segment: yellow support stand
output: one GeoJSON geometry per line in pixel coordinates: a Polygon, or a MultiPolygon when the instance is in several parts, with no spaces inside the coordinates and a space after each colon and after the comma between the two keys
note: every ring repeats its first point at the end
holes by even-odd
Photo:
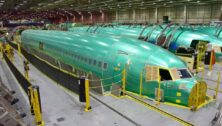
{"type": "Polygon", "coordinates": [[[202,80],[204,80],[205,68],[203,66],[202,75],[202,80]]]}
{"type": "Polygon", "coordinates": [[[197,46],[198,55],[197,56],[197,60],[196,71],[199,72],[200,72],[200,66],[203,70],[204,68],[204,64],[202,62],[203,57],[205,56],[205,51],[206,53],[207,46],[205,42],[199,42],[197,46]]]}
{"type": "Polygon", "coordinates": [[[141,75],[143,75],[141,71],[140,76],[140,97],[142,97],[142,82],[143,84],[142,78],[143,76],[141,75]]]}
{"type": "Polygon", "coordinates": [[[3,60],[3,43],[0,43],[0,45],[1,57],[3,60]]]}
{"type": "Polygon", "coordinates": [[[30,105],[30,111],[32,115],[34,115],[33,104],[34,103],[33,98],[34,100],[33,95],[33,91],[32,86],[29,86],[28,89],[28,93],[30,105]]]}
{"type": "Polygon", "coordinates": [[[13,60],[13,50],[9,44],[6,44],[5,51],[7,55],[10,60],[13,60]]]}
{"type": "Polygon", "coordinates": [[[89,90],[89,80],[87,79],[85,79],[85,92],[86,102],[85,109],[84,109],[86,112],[91,111],[90,101],[89,90]]]}
{"type": "Polygon", "coordinates": [[[24,61],[23,65],[24,63],[24,69],[25,77],[28,81],[29,79],[29,65],[28,67],[29,62],[28,61],[24,61]]]}
{"type": "Polygon", "coordinates": [[[122,84],[123,96],[126,94],[126,88],[125,90],[126,84],[126,69],[124,69],[122,73],[123,75],[122,80],[122,84]]]}
{"type": "Polygon", "coordinates": [[[215,99],[217,99],[218,95],[219,88],[220,84],[220,70],[218,73],[218,77],[216,90],[215,99]]]}
{"type": "Polygon", "coordinates": [[[5,48],[7,52],[8,51],[9,53],[10,49],[10,45],[8,44],[7,43],[5,48]]]}
{"type": "Polygon", "coordinates": [[[161,79],[161,77],[158,73],[158,83],[157,96],[157,105],[161,104],[160,103],[161,97],[160,98],[161,92],[161,88],[160,90],[161,86],[161,81],[160,83],[161,79]]]}
{"type": "Polygon", "coordinates": [[[40,103],[39,94],[36,88],[35,90],[34,88],[33,93],[34,104],[33,105],[35,117],[34,115],[35,118],[35,121],[37,126],[44,126],[44,122],[42,120],[42,116],[40,107],[40,103]]]}
{"type": "Polygon", "coordinates": [[[199,83],[197,83],[196,94],[196,101],[195,99],[196,103],[194,110],[195,111],[199,104],[199,83]]]}
{"type": "Polygon", "coordinates": [[[19,43],[17,44],[18,46],[18,53],[20,57],[21,55],[21,48],[19,43]]]}
{"type": "Polygon", "coordinates": [[[200,60],[200,56],[201,55],[197,54],[197,59],[196,70],[198,74],[199,70],[199,68],[200,64],[199,66],[200,62],[199,64],[200,60]]]}
{"type": "Polygon", "coordinates": [[[213,52],[211,51],[210,61],[209,70],[212,71],[213,58],[213,52]]]}
{"type": "Polygon", "coordinates": [[[37,86],[30,86],[29,89],[29,96],[31,109],[31,113],[34,115],[35,122],[37,126],[44,126],[44,123],[42,119],[41,108],[41,102],[39,98],[40,98],[39,93],[39,87],[37,86]]]}

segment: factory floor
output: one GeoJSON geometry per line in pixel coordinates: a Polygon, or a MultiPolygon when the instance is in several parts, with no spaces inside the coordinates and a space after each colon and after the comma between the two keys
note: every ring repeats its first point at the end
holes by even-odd
{"type": "MultiPolygon", "coordinates": [[[[104,96],[93,94],[94,98],[91,97],[91,101],[92,111],[88,112],[84,112],[84,104],[79,102],[79,96],[66,90],[57,84],[35,68],[35,67],[30,64],[30,70],[29,74],[31,83],[35,85],[39,85],[42,104],[43,118],[46,126],[71,126],[75,125],[94,126],[126,126],[137,125],[150,126],[154,125],[159,126],[179,126],[183,124],[158,112],[142,104],[127,97],[120,98],[116,98],[112,96],[108,95],[104,96]]],[[[217,111],[218,102],[213,101],[212,102],[198,110],[197,112],[193,112],[187,109],[164,104],[160,104],[158,107],[186,121],[190,122],[195,125],[202,126],[210,126],[213,119],[217,111]]],[[[5,62],[0,59],[0,67],[3,67],[0,70],[0,74],[2,78],[9,78],[3,80],[7,81],[11,81],[9,86],[14,88],[19,96],[19,98],[24,99],[21,103],[24,104],[23,109],[28,112],[28,99],[15,79],[9,71],[5,62]]],[[[222,69],[222,67],[216,66],[210,75],[208,71],[205,71],[205,77],[209,86],[215,87],[215,85],[217,78],[217,71],[222,69]]],[[[23,73],[23,63],[24,57],[19,57],[15,51],[14,65],[23,73]]],[[[28,124],[35,125],[29,121],[33,119],[29,115],[26,120],[28,124]]],[[[211,96],[216,92],[209,89],[208,94],[211,96]]],[[[154,105],[155,106],[154,102],[144,99],[144,101],[154,105]]],[[[222,98],[222,94],[219,92],[218,100],[222,98]]]]}

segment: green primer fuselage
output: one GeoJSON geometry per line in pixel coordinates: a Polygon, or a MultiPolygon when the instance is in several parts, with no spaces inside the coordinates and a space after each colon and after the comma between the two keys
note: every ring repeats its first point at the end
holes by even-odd
{"type": "MultiPolygon", "coordinates": [[[[32,50],[34,49],[42,52],[54,58],[59,61],[67,64],[73,67],[88,73],[93,73],[101,79],[103,79],[102,83],[106,91],[110,90],[110,84],[115,83],[122,85],[121,78],[122,80],[122,76],[121,72],[126,68],[126,89],[131,92],[138,93],[140,92],[140,73],[143,72],[142,94],[151,98],[155,98],[155,90],[158,86],[157,81],[146,81],[146,73],[145,68],[147,65],[152,66],[157,66],[162,68],[173,69],[173,68],[180,69],[188,69],[185,63],[177,57],[171,53],[159,47],[149,43],[145,43],[139,40],[127,38],[128,37],[113,37],[105,35],[88,34],[77,34],[70,32],[55,31],[33,30],[26,30],[22,32],[22,46],[33,54],[32,50]],[[39,45],[40,41],[43,45],[43,49],[39,49],[39,45]],[[88,62],[96,60],[96,64],[90,63],[88,62]],[[104,63],[108,63],[106,68],[103,67],[104,63]],[[106,78],[111,78],[109,79],[105,79],[106,78]]],[[[181,79],[166,81],[161,81],[161,89],[164,90],[164,100],[172,103],[176,103],[176,100],[180,100],[181,102],[177,104],[188,106],[188,101],[190,92],[197,82],[197,80],[192,77],[187,79],[181,79]],[[181,96],[176,96],[177,92],[181,92],[181,96]],[[183,88],[179,87],[183,84],[183,88]]]]}
{"type": "MultiPolygon", "coordinates": [[[[220,39],[214,36],[212,36],[197,32],[183,29],[178,26],[173,26],[169,27],[163,32],[162,32],[166,25],[154,25],[146,28],[143,33],[142,36],[148,36],[147,42],[155,44],[162,46],[167,46],[168,49],[172,52],[176,52],[176,50],[180,47],[184,47],[188,48],[191,47],[191,43],[195,40],[202,41],[209,41],[213,46],[217,46],[222,47],[222,39],[220,39]],[[158,37],[162,34],[166,37],[165,40],[165,45],[162,45],[158,44],[158,37]]],[[[100,27],[95,30],[95,29],[88,30],[88,27],[82,27],[70,28],[69,31],[74,32],[90,32],[102,34],[107,34],[121,36],[125,36],[131,38],[138,39],[142,30],[143,29],[139,27],[135,28],[124,27],[118,26],[120,27],[100,27]]],[[[216,58],[219,62],[219,60],[222,56],[222,52],[220,51],[221,52],[216,52],[216,58]]]]}

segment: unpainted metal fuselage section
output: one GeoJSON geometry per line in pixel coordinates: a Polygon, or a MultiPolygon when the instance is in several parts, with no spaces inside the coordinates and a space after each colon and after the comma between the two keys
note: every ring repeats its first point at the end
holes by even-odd
{"type": "Polygon", "coordinates": [[[208,35],[201,33],[184,29],[180,26],[174,25],[169,25],[171,24],[167,25],[154,25],[146,26],[146,28],[136,27],[136,28],[124,26],[108,27],[103,27],[93,28],[89,29],[89,27],[85,27],[73,28],[69,29],[69,31],[74,32],[89,32],[94,33],[107,34],[121,36],[126,36],[132,38],[138,38],[142,36],[144,41],[146,41],[163,47],[168,49],[169,50],[174,53],[178,48],[183,47],[188,48],[193,47],[191,48],[196,48],[197,41],[202,41],[211,43],[216,52],[216,58],[217,60],[221,59],[222,55],[222,49],[221,51],[222,44],[222,40],[217,38],[218,37],[208,35]]]}
{"type": "Polygon", "coordinates": [[[155,91],[158,86],[157,78],[160,71],[168,72],[171,79],[163,81],[164,77],[162,73],[161,87],[162,93],[164,101],[178,104],[186,106],[195,106],[195,96],[197,84],[203,89],[198,89],[203,95],[197,99],[202,99],[200,103],[204,103],[206,96],[206,83],[204,82],[199,83],[200,81],[192,76],[187,68],[186,64],[176,56],[168,51],[149,43],[140,42],[140,40],[132,39],[126,37],[90,34],[91,33],[83,33],[79,34],[71,32],[35,30],[26,30],[22,32],[22,47],[26,50],[35,55],[34,52],[39,51],[52,57],[59,61],[69,65],[77,69],[87,73],[91,73],[102,79],[102,84],[105,91],[109,91],[112,84],[122,85],[122,71],[126,68],[126,90],[140,94],[140,81],[141,83],[140,75],[142,71],[142,94],[151,98],[157,97],[155,91]]]}

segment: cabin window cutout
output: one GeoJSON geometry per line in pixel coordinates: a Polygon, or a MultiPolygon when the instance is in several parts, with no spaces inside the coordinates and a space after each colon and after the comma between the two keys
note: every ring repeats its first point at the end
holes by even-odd
{"type": "Polygon", "coordinates": [[[103,62],[99,61],[98,66],[100,69],[102,67],[102,63],[103,62]]]}
{"type": "Polygon", "coordinates": [[[146,81],[158,81],[158,67],[154,66],[146,66],[146,81]]]}
{"type": "Polygon", "coordinates": [[[92,63],[92,59],[89,59],[88,62],[91,66],[92,63]]]}
{"type": "Polygon", "coordinates": [[[105,63],[103,65],[103,69],[107,69],[108,65],[109,64],[105,63]]]}
{"type": "Polygon", "coordinates": [[[96,60],[94,60],[93,63],[94,67],[96,64],[96,60]]]}
{"type": "Polygon", "coordinates": [[[39,49],[42,50],[43,50],[44,44],[41,42],[39,42],[39,49]]]}

